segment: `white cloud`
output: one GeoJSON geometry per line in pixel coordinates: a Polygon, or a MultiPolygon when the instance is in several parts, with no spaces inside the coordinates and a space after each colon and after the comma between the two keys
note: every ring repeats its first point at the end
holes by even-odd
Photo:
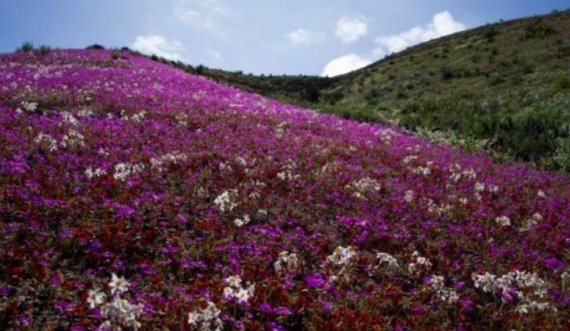
{"type": "Polygon", "coordinates": [[[220,20],[226,19],[232,15],[221,2],[217,0],[188,0],[186,1],[181,1],[179,6],[174,8],[174,14],[177,20],[198,30],[212,30],[220,25],[220,20]]]}
{"type": "Polygon", "coordinates": [[[207,15],[199,11],[195,10],[189,10],[191,9],[185,10],[179,9],[175,11],[176,18],[182,22],[190,25],[198,29],[210,29],[214,28],[214,24],[211,18],[207,15]]]}
{"type": "Polygon", "coordinates": [[[292,42],[298,44],[308,44],[324,40],[325,34],[322,32],[318,32],[310,31],[300,28],[295,30],[291,31],[287,34],[287,38],[292,42]]]}
{"type": "Polygon", "coordinates": [[[337,21],[336,30],[336,34],[339,39],[344,43],[350,43],[355,41],[367,34],[368,30],[366,19],[361,15],[356,15],[354,16],[343,16],[337,21]]]}
{"type": "Polygon", "coordinates": [[[181,60],[184,58],[178,53],[184,49],[182,43],[176,40],[168,40],[164,37],[160,35],[152,35],[150,36],[137,36],[134,41],[131,45],[132,48],[146,54],[150,55],[155,54],[155,55],[173,60],[181,60]]]}
{"type": "Polygon", "coordinates": [[[363,58],[353,53],[341,56],[330,61],[325,67],[321,75],[330,77],[340,75],[363,67],[371,63],[371,61],[365,58],[363,58]]]}
{"type": "Polygon", "coordinates": [[[375,55],[381,57],[385,56],[389,54],[401,51],[411,46],[460,31],[465,30],[466,26],[462,23],[455,20],[449,12],[445,11],[434,15],[432,22],[423,26],[417,26],[407,31],[394,35],[378,37],[375,41],[377,47],[374,51],[375,55]]]}

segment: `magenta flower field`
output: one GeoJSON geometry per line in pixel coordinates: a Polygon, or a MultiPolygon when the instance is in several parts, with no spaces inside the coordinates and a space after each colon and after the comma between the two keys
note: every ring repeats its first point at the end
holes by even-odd
{"type": "Polygon", "coordinates": [[[570,322],[570,181],[561,175],[530,169],[523,164],[497,165],[483,154],[469,154],[449,146],[432,143],[392,127],[358,123],[280,103],[213,82],[127,52],[58,50],[45,54],[33,52],[0,55],[0,330],[399,330],[568,329],[570,322]]]}

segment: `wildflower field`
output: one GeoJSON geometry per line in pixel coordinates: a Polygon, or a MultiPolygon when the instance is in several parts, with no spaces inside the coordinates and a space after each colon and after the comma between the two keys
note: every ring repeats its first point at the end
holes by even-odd
{"type": "Polygon", "coordinates": [[[216,83],[130,53],[101,50],[54,50],[48,53],[30,52],[0,55],[0,329],[22,330],[234,330],[397,330],[568,329],[570,325],[570,181],[561,175],[529,169],[524,164],[500,165],[481,154],[470,154],[448,146],[421,139],[393,127],[359,123],[287,105],[216,83]]]}

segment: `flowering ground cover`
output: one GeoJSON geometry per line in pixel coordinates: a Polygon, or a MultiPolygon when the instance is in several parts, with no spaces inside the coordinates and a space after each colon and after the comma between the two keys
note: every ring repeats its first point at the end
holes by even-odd
{"type": "Polygon", "coordinates": [[[484,154],[468,154],[448,146],[429,142],[391,127],[357,123],[279,103],[212,82],[132,54],[104,51],[59,50],[44,54],[34,52],[0,55],[0,329],[93,329],[250,330],[565,329],[570,323],[570,226],[570,181],[560,175],[533,170],[521,165],[495,165],[484,154]]]}

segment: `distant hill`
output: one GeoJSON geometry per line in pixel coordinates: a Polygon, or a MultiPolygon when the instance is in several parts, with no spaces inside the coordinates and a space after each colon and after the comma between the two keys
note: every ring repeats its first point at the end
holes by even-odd
{"type": "Polygon", "coordinates": [[[408,129],[432,135],[432,131],[442,131],[436,135],[452,141],[471,141],[501,155],[535,163],[550,169],[570,170],[569,110],[570,106],[570,10],[487,25],[424,43],[385,58],[357,71],[333,78],[310,76],[257,76],[208,68],[201,66],[195,67],[180,65],[188,70],[234,86],[292,103],[362,121],[395,123],[408,129]]]}

